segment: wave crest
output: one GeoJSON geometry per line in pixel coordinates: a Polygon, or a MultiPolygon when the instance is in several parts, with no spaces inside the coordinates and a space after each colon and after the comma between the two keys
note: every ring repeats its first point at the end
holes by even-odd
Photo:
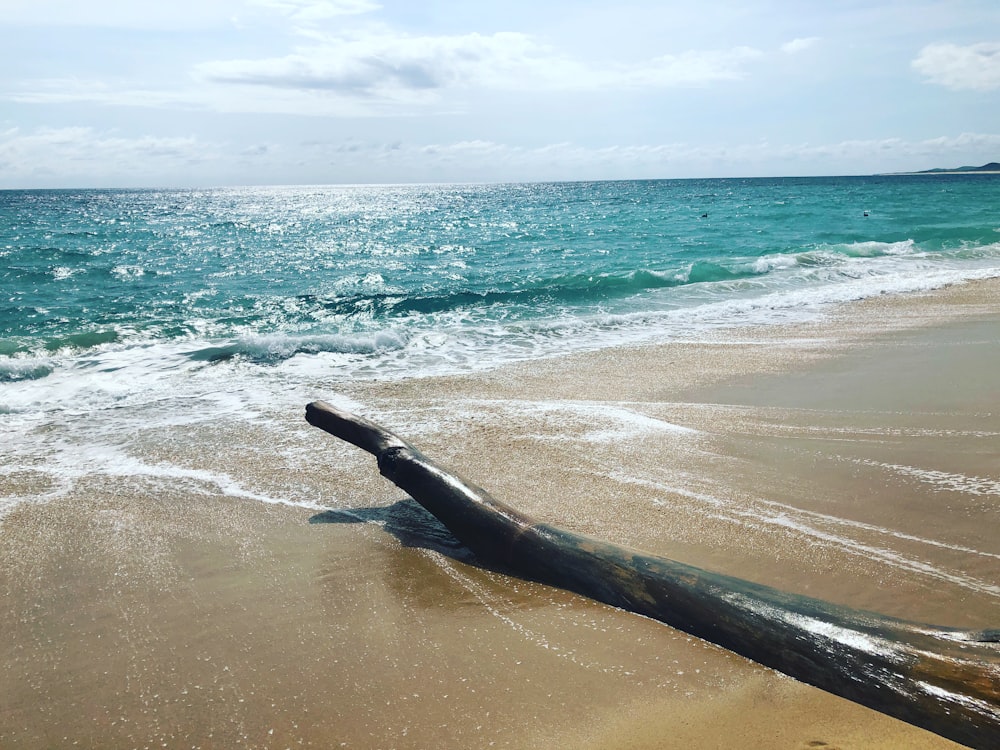
{"type": "Polygon", "coordinates": [[[302,335],[270,334],[247,336],[229,343],[201,348],[186,353],[191,361],[206,362],[218,362],[241,358],[260,364],[274,364],[291,358],[299,354],[316,354],[325,352],[341,354],[364,355],[380,354],[403,349],[407,343],[407,337],[399,330],[384,330],[366,334],[349,335],[343,334],[308,334],[302,335]]]}
{"type": "Polygon", "coordinates": [[[7,383],[30,380],[39,380],[51,374],[54,368],[49,361],[41,359],[23,359],[14,358],[0,360],[0,383],[7,383]]]}

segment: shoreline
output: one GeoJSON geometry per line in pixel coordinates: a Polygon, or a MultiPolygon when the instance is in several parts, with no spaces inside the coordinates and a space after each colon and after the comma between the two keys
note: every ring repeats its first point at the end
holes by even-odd
{"type": "MultiPolygon", "coordinates": [[[[56,493],[48,501],[20,504],[0,522],[0,588],[10,605],[0,617],[7,638],[0,654],[8,678],[0,689],[0,744],[6,747],[88,746],[313,747],[481,747],[706,748],[734,744],[796,747],[945,748],[957,745],[787,678],[662,625],[564,592],[470,566],[377,474],[368,457],[308,427],[299,414],[275,415],[274,426],[226,421],[135,433],[128,448],[148,464],[182,466],[188,473],[161,477],[87,474],[61,495],[28,465],[2,478],[4,494],[56,493]],[[302,497],[335,512],[257,502],[199,480],[196,471],[234,477],[263,498],[302,497]]],[[[849,303],[818,323],[722,332],[704,341],[612,349],[506,366],[489,372],[383,383],[355,383],[315,397],[348,401],[496,496],[541,520],[713,570],[856,607],[944,625],[996,628],[1000,615],[997,467],[991,451],[1000,428],[992,379],[974,377],[1000,364],[994,323],[1000,316],[1000,280],[988,280],[926,293],[849,303]]]]}

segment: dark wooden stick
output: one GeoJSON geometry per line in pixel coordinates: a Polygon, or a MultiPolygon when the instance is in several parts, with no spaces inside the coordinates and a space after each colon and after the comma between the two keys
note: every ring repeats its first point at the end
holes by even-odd
{"type": "Polygon", "coordinates": [[[306,406],[306,421],[377,456],[379,471],[434,515],[479,558],[527,578],[563,588],[657,620],[714,643],[799,680],[969,746],[993,750],[1000,748],[1000,630],[972,631],[925,625],[839,606],[711,572],[541,524],[490,497],[488,493],[434,464],[410,444],[374,423],[319,401],[306,406]]]}

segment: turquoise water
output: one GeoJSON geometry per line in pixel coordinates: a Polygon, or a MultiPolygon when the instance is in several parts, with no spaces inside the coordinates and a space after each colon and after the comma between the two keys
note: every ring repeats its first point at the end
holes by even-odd
{"type": "Polygon", "coordinates": [[[731,325],[801,321],[840,301],[931,288],[960,280],[1000,275],[1000,179],[987,175],[653,181],[506,185],[294,187],[197,190],[0,191],[0,413],[25,415],[62,408],[102,409],[196,387],[191,378],[211,382],[295,382],[298,376],[334,383],[355,378],[394,378],[494,366],[502,362],[624,343],[696,337],[731,325]]]}

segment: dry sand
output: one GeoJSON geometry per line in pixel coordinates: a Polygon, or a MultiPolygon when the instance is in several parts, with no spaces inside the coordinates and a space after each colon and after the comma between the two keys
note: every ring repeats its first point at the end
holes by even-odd
{"type": "MultiPolygon", "coordinates": [[[[369,456],[305,425],[300,412],[247,422],[233,420],[133,430],[128,454],[147,466],[181,468],[159,475],[95,470],[61,484],[43,469],[43,453],[1,476],[0,493],[25,499],[0,522],[0,666],[0,748],[186,748],[732,748],[956,748],[943,739],[787,678],[666,626],[574,595],[481,569],[379,474],[369,456]],[[316,509],[261,502],[284,499],[317,504],[316,509]],[[205,477],[238,479],[241,493],[205,477]]],[[[546,521],[713,570],[856,607],[943,625],[997,628],[1000,619],[1000,282],[984,282],[913,297],[880,299],[845,306],[821,324],[721,332],[711,340],[606,351],[523,364],[477,375],[348,386],[317,383],[315,397],[360,408],[504,501],[546,521]]]]}

